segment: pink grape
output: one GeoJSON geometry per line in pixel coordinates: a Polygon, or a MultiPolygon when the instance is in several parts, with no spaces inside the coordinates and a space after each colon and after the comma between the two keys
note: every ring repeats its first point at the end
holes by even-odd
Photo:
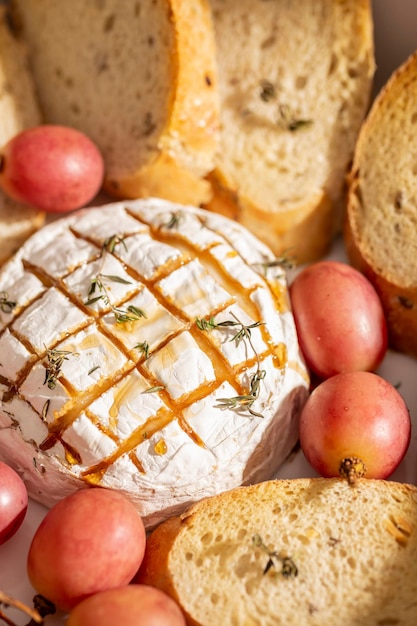
{"type": "Polygon", "coordinates": [[[84,133],[69,127],[57,125],[40,125],[21,132],[8,141],[0,152],[0,186],[6,194],[16,200],[45,211],[57,213],[69,211],[83,207],[95,197],[102,185],[104,174],[104,160],[98,148],[84,133]]]}

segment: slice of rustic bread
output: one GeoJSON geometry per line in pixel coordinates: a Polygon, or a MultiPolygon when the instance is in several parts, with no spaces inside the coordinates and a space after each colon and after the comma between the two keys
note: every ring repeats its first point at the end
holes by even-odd
{"type": "MultiPolygon", "coordinates": [[[[41,122],[41,117],[34,91],[33,82],[27,67],[27,58],[26,51],[16,39],[11,31],[5,6],[0,6],[0,147],[20,131],[26,128],[37,125],[41,122]]],[[[0,190],[0,264],[4,262],[20,245],[23,241],[43,223],[45,214],[12,200],[0,190]]]]}
{"type": "Polygon", "coordinates": [[[359,137],[351,175],[345,233],[345,243],[350,261],[368,277],[377,289],[384,307],[388,323],[391,347],[417,356],[417,151],[416,145],[417,101],[417,52],[395,72],[377,97],[359,137]]]}
{"type": "Polygon", "coordinates": [[[209,207],[239,220],[265,241],[279,255],[288,250],[300,262],[315,260],[326,252],[335,232],[339,227],[345,187],[345,175],[350,164],[358,132],[368,106],[374,69],[371,5],[368,0],[311,0],[268,2],[260,0],[211,0],[218,55],[222,132],[215,172],[210,177],[216,195],[209,207]]]}
{"type": "Polygon", "coordinates": [[[202,178],[213,167],[218,131],[218,100],[213,29],[210,10],[205,0],[182,1],[178,0],[114,0],[87,2],[83,0],[15,0],[13,4],[22,35],[31,49],[31,63],[46,121],[68,125],[82,130],[97,143],[104,155],[107,169],[105,186],[108,193],[122,197],[158,196],[172,200],[198,204],[210,196],[210,185],[202,178]]]}
{"type": "Polygon", "coordinates": [[[154,585],[169,593],[180,605],[190,626],[240,625],[271,626],[282,624],[309,626],[339,625],[360,626],[379,626],[383,624],[415,626],[417,620],[417,487],[398,483],[364,479],[354,488],[341,479],[295,479],[269,482],[236,489],[200,502],[180,517],[173,518],[159,526],[148,539],[145,558],[136,581],[154,585]]]}

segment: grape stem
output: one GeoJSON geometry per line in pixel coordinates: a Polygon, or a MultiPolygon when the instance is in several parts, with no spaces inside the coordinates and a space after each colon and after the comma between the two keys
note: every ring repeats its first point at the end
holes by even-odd
{"type": "MultiPolygon", "coordinates": [[[[27,614],[31,619],[31,623],[38,624],[43,624],[43,619],[38,611],[26,605],[22,602],[14,598],[8,594],[4,592],[0,591],[0,606],[2,605],[7,607],[11,606],[27,614]]],[[[15,626],[15,623],[0,609],[0,620],[4,622],[10,626],[15,626]]]]}
{"type": "Polygon", "coordinates": [[[339,467],[339,473],[342,478],[346,478],[351,486],[356,486],[357,480],[365,476],[367,469],[365,464],[360,458],[356,457],[347,457],[342,460],[339,467]]]}

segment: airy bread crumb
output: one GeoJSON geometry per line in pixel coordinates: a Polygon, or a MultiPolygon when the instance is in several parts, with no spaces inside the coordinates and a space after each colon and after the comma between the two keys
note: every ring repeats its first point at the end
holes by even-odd
{"type": "Polygon", "coordinates": [[[190,626],[217,626],[221,624],[264,626],[283,624],[314,626],[341,624],[352,626],[379,626],[383,624],[413,626],[417,623],[417,487],[393,482],[362,479],[355,488],[341,479],[317,479],[274,480],[233,490],[197,504],[184,515],[170,520],[155,530],[148,540],[145,558],[138,577],[139,582],[155,585],[169,593],[181,605],[190,626]]]}

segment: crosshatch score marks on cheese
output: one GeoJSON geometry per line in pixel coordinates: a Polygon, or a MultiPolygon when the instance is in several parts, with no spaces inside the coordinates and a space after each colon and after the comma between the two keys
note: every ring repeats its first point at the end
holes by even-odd
{"type": "Polygon", "coordinates": [[[33,444],[33,461],[38,472],[46,472],[45,457],[56,458],[79,479],[92,484],[108,484],[127,473],[151,480],[155,477],[169,485],[191,482],[227,462],[247,440],[260,441],[283,403],[289,425],[304,397],[308,379],[298,349],[283,268],[272,261],[269,251],[239,226],[220,216],[155,200],[117,203],[54,222],[30,239],[0,277],[0,378],[2,390],[2,425],[19,428],[25,441],[33,444]],[[198,448],[199,464],[192,462],[198,448]],[[191,467],[194,477],[187,476],[187,467],[191,467]]]}

